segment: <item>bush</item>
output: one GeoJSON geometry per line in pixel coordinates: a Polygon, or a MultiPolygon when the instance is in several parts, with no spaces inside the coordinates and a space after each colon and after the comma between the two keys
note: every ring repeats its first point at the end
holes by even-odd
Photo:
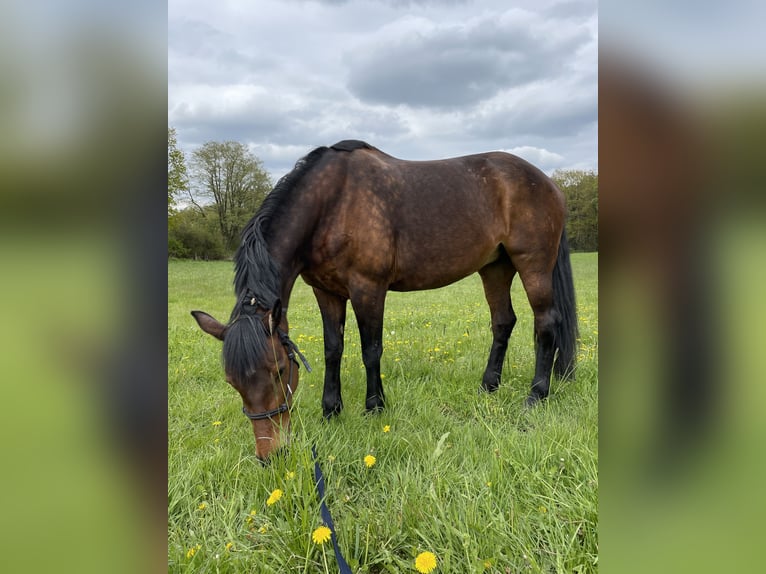
{"type": "Polygon", "coordinates": [[[171,257],[209,260],[214,259],[223,259],[230,255],[225,249],[214,219],[213,215],[192,208],[188,208],[174,214],[169,218],[168,241],[168,256],[171,257]]]}

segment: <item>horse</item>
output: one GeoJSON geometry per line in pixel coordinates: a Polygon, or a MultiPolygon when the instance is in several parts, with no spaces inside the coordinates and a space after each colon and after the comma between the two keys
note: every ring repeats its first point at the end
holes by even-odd
{"type": "Polygon", "coordinates": [[[575,296],[565,225],[566,209],[563,193],[542,171],[517,156],[499,151],[431,161],[409,161],[396,158],[362,141],[345,140],[328,147],[318,147],[296,162],[294,169],[279,180],[243,231],[235,257],[234,289],[237,299],[227,325],[200,310],[191,312],[202,330],[223,342],[223,362],[227,381],[242,395],[244,413],[252,422],[258,459],[266,460],[272,451],[288,442],[292,398],[298,383],[299,360],[309,366],[290,337],[287,310],[291,292],[298,275],[312,288],[322,317],[325,365],[322,411],[327,420],[343,410],[340,373],[347,305],[349,300],[358,324],[367,382],[365,404],[367,413],[383,410],[385,398],[380,371],[385,297],[388,291],[428,290],[445,286],[478,271],[491,315],[492,344],[480,388],[491,393],[499,387],[508,341],[517,319],[510,298],[510,286],[518,272],[534,315],[535,372],[526,404],[530,406],[548,396],[552,371],[562,379],[573,375],[578,337],[575,296]]]}

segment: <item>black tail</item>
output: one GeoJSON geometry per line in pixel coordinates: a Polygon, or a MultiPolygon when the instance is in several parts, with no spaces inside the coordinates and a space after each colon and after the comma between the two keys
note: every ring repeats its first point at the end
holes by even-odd
{"type": "Polygon", "coordinates": [[[555,346],[558,350],[558,354],[554,364],[554,373],[561,378],[573,378],[577,351],[577,342],[579,335],[576,311],[576,302],[567,236],[565,230],[562,234],[557,258],[553,273],[553,285],[554,307],[559,317],[555,329],[555,346]]]}

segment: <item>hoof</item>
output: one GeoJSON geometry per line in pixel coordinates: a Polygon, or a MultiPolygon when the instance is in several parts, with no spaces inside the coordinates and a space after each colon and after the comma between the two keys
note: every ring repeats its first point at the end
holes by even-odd
{"type": "Polygon", "coordinates": [[[340,414],[343,408],[343,404],[339,404],[329,409],[325,408],[323,410],[323,418],[328,421],[340,414]]]}
{"type": "Polygon", "coordinates": [[[376,396],[366,401],[365,410],[365,414],[376,414],[381,413],[384,409],[384,404],[383,400],[376,396]]]}
{"type": "Polygon", "coordinates": [[[541,396],[534,393],[530,393],[525,402],[525,407],[533,407],[542,400],[546,398],[546,396],[541,396]]]}

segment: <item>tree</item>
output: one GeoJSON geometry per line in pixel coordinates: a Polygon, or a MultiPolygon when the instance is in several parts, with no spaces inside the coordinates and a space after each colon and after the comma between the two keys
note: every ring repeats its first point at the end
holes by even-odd
{"type": "Polygon", "coordinates": [[[183,152],[178,149],[175,128],[168,127],[168,216],[170,217],[174,211],[175,198],[184,191],[188,191],[189,185],[187,169],[183,152]]]}
{"type": "Polygon", "coordinates": [[[272,187],[271,179],[259,159],[247,150],[246,146],[238,142],[208,142],[193,152],[191,166],[192,178],[195,191],[198,197],[212,200],[224,245],[227,250],[233,251],[238,244],[241,229],[252,216],[272,187]]]}
{"type": "Polygon", "coordinates": [[[567,199],[568,215],[566,226],[569,242],[572,249],[580,251],[598,251],[598,176],[594,171],[572,170],[558,170],[553,173],[552,178],[564,193],[567,199]]]}

